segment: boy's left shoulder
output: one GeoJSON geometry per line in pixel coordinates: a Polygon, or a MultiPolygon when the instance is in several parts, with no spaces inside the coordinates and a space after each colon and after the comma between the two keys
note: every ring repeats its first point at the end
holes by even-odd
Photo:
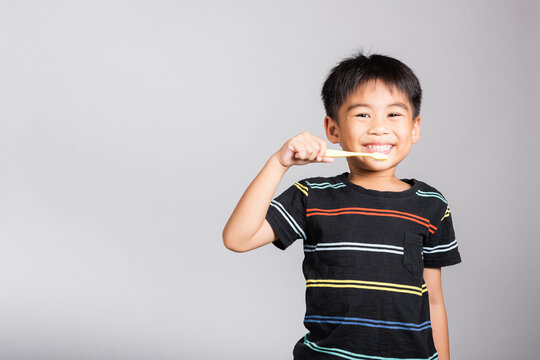
{"type": "Polygon", "coordinates": [[[426,191],[430,191],[439,192],[435,187],[429,184],[428,183],[417,178],[415,178],[415,179],[418,184],[418,188],[421,190],[426,191]]]}
{"type": "Polygon", "coordinates": [[[333,176],[314,176],[305,178],[301,180],[307,183],[316,184],[322,183],[327,184],[335,184],[340,182],[340,177],[343,175],[337,175],[333,176]]]}
{"type": "Polygon", "coordinates": [[[442,211],[445,212],[449,209],[449,203],[443,192],[431,185],[421,180],[415,179],[418,183],[417,189],[415,193],[417,199],[425,206],[433,211],[440,212],[442,211]]]}

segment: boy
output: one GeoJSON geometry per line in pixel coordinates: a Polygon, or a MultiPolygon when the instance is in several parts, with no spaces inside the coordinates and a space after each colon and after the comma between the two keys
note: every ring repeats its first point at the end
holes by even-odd
{"type": "Polygon", "coordinates": [[[368,57],[360,54],[343,61],[332,70],[323,86],[322,96],[327,114],[324,123],[327,139],[347,151],[385,153],[389,158],[384,161],[362,156],[346,158],[350,171],[333,177],[312,177],[298,181],[276,198],[272,198],[285,172],[293,165],[302,165],[313,162],[333,162],[332,158],[325,157],[326,145],[324,140],[305,132],[290,139],[268,161],[241,198],[223,231],[223,243],[228,249],[238,252],[248,251],[270,243],[283,250],[296,240],[303,240],[305,255],[303,269],[306,280],[306,312],[303,325],[310,331],[297,342],[293,351],[294,359],[430,359],[449,360],[448,329],[441,284],[441,267],[461,263],[447,200],[438,190],[417,179],[398,179],[395,175],[396,166],[403,160],[420,137],[420,121],[421,87],[412,70],[396,59],[375,54],[368,57]]]}

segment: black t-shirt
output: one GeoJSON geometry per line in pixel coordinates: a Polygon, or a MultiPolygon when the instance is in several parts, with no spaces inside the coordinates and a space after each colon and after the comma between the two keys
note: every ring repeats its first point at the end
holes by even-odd
{"type": "Polygon", "coordinates": [[[368,360],[411,359],[437,359],[431,330],[428,293],[423,277],[423,267],[441,267],[461,263],[448,202],[438,190],[417,179],[400,179],[413,187],[397,192],[371,190],[350,182],[346,173],[332,177],[314,177],[298,181],[271,201],[266,217],[278,238],[272,243],[283,251],[296,240],[303,240],[304,252],[303,270],[306,281],[306,312],[303,325],[310,331],[296,343],[293,353],[295,359],[364,359],[368,360]]]}

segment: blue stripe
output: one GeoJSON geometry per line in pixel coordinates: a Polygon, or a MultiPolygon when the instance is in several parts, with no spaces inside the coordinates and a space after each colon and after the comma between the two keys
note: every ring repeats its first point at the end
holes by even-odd
{"type": "Polygon", "coordinates": [[[311,316],[306,316],[304,321],[308,322],[321,323],[347,324],[350,325],[359,325],[371,327],[394,329],[398,329],[414,331],[421,331],[430,328],[431,321],[429,321],[419,324],[396,322],[377,320],[359,318],[343,317],[320,316],[316,315],[309,315],[311,316]],[[341,320],[349,320],[347,321],[339,321],[341,320]],[[322,320],[315,320],[320,319],[322,320]]]}
{"type": "Polygon", "coordinates": [[[432,326],[428,325],[427,325],[421,328],[416,328],[397,326],[392,326],[380,325],[362,322],[351,322],[343,321],[321,320],[313,320],[307,319],[309,320],[304,320],[305,322],[318,323],[329,323],[336,324],[353,325],[357,325],[376,328],[397,329],[401,330],[416,331],[420,331],[428,329],[432,326]]]}
{"type": "Polygon", "coordinates": [[[385,324],[400,325],[419,327],[423,326],[427,324],[430,324],[430,320],[420,324],[397,322],[378,320],[368,319],[364,318],[342,317],[329,316],[313,315],[307,315],[306,318],[318,318],[337,319],[346,320],[361,321],[377,323],[385,324]]]}

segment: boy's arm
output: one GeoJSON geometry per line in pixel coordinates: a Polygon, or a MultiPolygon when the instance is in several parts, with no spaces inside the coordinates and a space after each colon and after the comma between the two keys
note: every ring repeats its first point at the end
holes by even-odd
{"type": "Polygon", "coordinates": [[[443,296],[441,280],[441,268],[424,268],[424,280],[427,286],[429,298],[430,311],[432,331],[435,347],[438,353],[438,359],[443,360],[449,360],[449,340],[447,319],[443,296]]]}
{"type": "Polygon", "coordinates": [[[248,187],[234,210],[223,231],[223,237],[224,245],[229,249],[236,252],[243,252],[251,250],[267,244],[275,240],[276,236],[265,217],[270,203],[275,192],[283,176],[289,168],[283,167],[273,155],[267,162],[261,171],[248,187]]]}
{"type": "Polygon", "coordinates": [[[325,141],[307,132],[303,132],[286,142],[279,151],[271,156],[261,171],[245,191],[224,228],[222,236],[225,247],[236,252],[245,252],[262,246],[276,240],[276,236],[269,223],[265,218],[273,196],[281,180],[288,169],[293,165],[302,165],[312,162],[332,162],[333,158],[323,157],[327,150],[325,141]]]}

